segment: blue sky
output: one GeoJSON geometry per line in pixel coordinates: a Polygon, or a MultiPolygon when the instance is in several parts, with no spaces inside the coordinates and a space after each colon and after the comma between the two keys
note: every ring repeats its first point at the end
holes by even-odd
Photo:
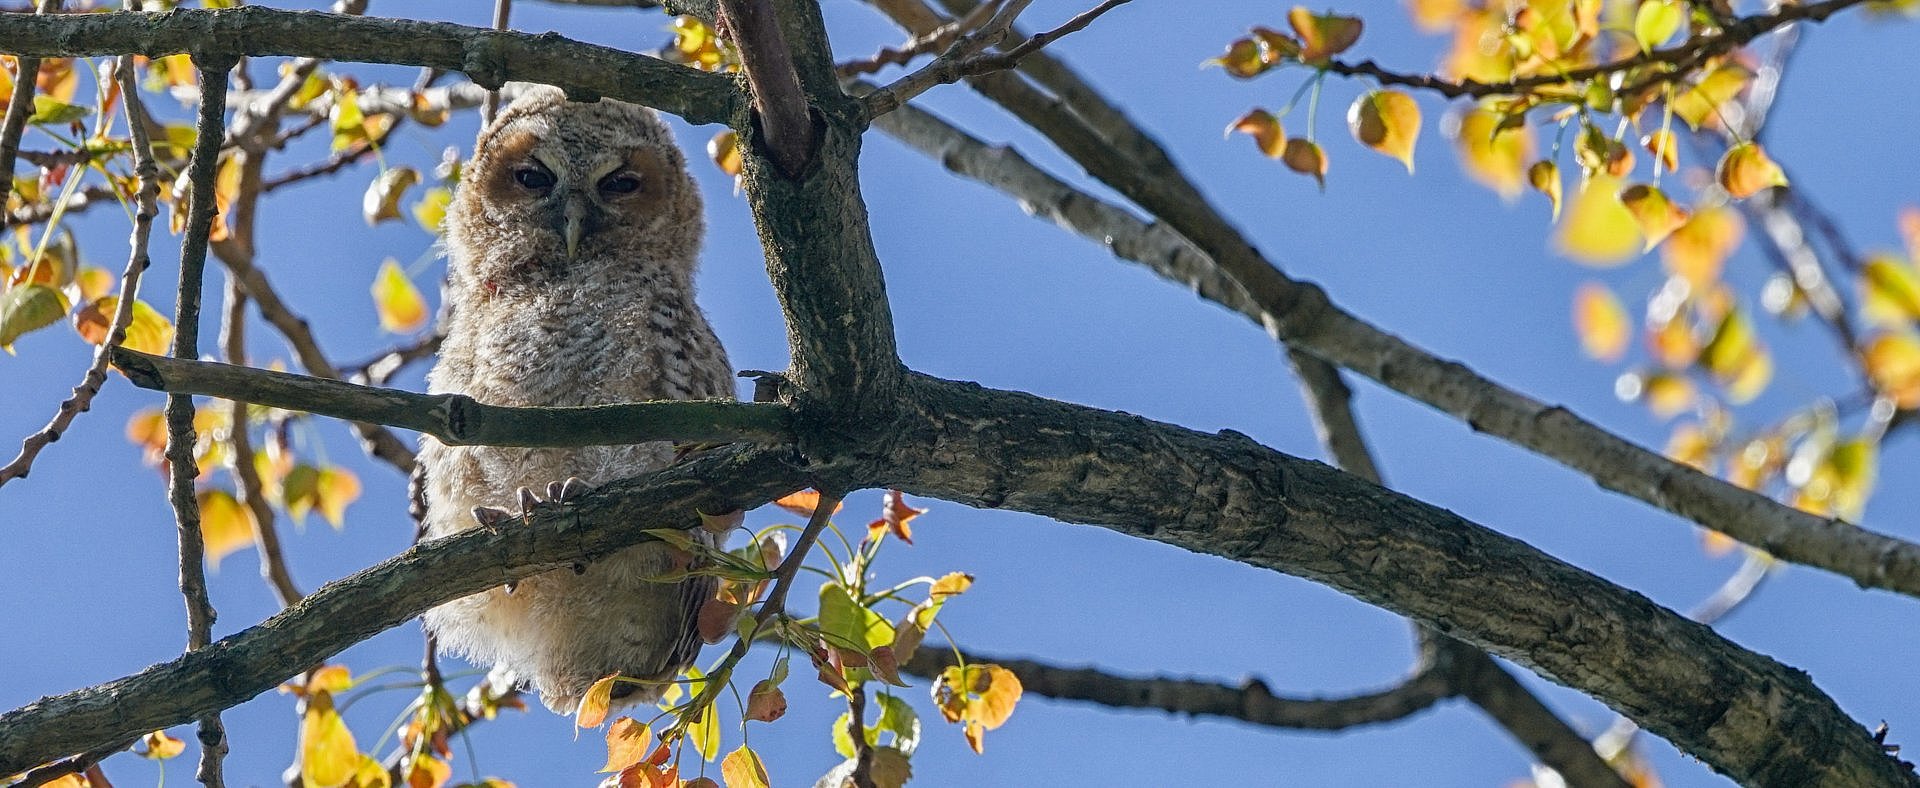
{"type": "MultiPolygon", "coordinates": [[[[1290,274],[1320,282],[1346,309],[1437,354],[1657,448],[1668,425],[1611,394],[1620,367],[1583,358],[1566,313],[1575,286],[1597,278],[1635,305],[1662,277],[1652,257],[1602,272],[1554,256],[1544,199],[1508,203],[1464,178],[1437,127],[1444,106],[1425,96],[1417,176],[1349,141],[1342,115],[1361,85],[1329,79],[1317,131],[1333,162],[1325,193],[1220,130],[1249,106],[1284,104],[1303,75],[1291,72],[1242,83],[1198,66],[1251,24],[1283,25],[1285,4],[1133,2],[1056,49],[1160,138],[1229,216],[1290,274]]],[[[1237,429],[1284,453],[1321,457],[1282,353],[1249,322],[1051,226],[875,132],[867,140],[862,175],[906,363],[933,374],[1129,412],[1202,430],[1237,429]]],[[[932,501],[911,549],[890,549],[879,568],[883,579],[968,570],[978,582],[941,617],[968,649],[1139,674],[1263,680],[1278,693],[1331,695],[1390,684],[1408,668],[1411,641],[1404,621],[1312,583],[1086,527],[932,501]]],[[[11,646],[0,653],[0,708],[120,676],[176,655],[185,639],[163,483],[120,434],[128,414],[161,400],[116,378],[70,433],[41,457],[31,479],[0,489],[0,604],[11,646]]],[[[919,785],[1498,785],[1527,776],[1527,754],[1473,708],[1454,701],[1403,722],[1329,735],[1028,699],[976,757],[916,689],[906,690],[928,725],[914,763],[919,785]]],[[[1392,485],[1682,610],[1710,592],[1739,561],[1704,556],[1694,527],[1369,383],[1357,383],[1359,414],[1392,485]]],[[[1844,15],[1806,36],[1768,134],[1769,148],[1861,247],[1897,248],[1895,209],[1915,202],[1920,150],[1901,144],[1920,123],[1909,77],[1920,70],[1910,24],[1844,15]]],[[[1896,668],[1920,660],[1920,606],[1814,570],[1786,567],[1719,630],[1737,642],[1806,671],[1864,725],[1887,720],[1898,742],[1920,729],[1920,677],[1896,668]]],[[[284,190],[263,203],[260,263],[337,361],[354,361],[395,343],[378,329],[366,288],[382,258],[397,257],[428,290],[442,269],[423,230],[401,222],[367,229],[358,214],[370,167],[284,190]]],[[[786,341],[745,205],[721,173],[696,160],[710,211],[700,297],[738,368],[784,368],[786,341]]],[[[308,589],[393,555],[410,540],[402,478],[364,461],[345,430],[327,423],[308,448],[357,469],[366,488],[340,533],[315,519],[298,531],[283,522],[294,575],[308,589]]],[[[575,737],[567,720],[536,710],[477,726],[456,762],[456,778],[493,774],[527,785],[582,784],[605,757],[597,732],[575,737]]],[[[67,329],[30,334],[0,364],[0,438],[37,429],[83,370],[88,351],[67,329]]],[[[1741,416],[1759,422],[1818,396],[1851,392],[1847,369],[1818,325],[1764,322],[1761,330],[1781,362],[1773,386],[1741,416]]],[[[748,729],[779,785],[807,784],[837,761],[826,728],[843,707],[797,673],[786,719],[748,729]]],[[[277,785],[297,731],[290,698],[270,694],[229,713],[231,785],[277,785]]],[[[663,15],[518,3],[515,27],[641,50],[664,41],[663,15]]],[[[1060,175],[1086,180],[1058,154],[961,86],[930,92],[924,105],[1060,175]]],[[[1369,23],[1355,54],[1409,71],[1434,64],[1442,40],[1413,34],[1395,3],[1339,3],[1369,23]]],[[[1897,434],[1884,448],[1880,489],[1864,517],[1868,527],[1916,539],[1915,441],[1897,434]]],[[[249,553],[237,553],[211,577],[220,635],[250,626],[276,609],[249,553]]],[[[435,131],[408,126],[387,148],[388,161],[430,168],[446,145],[470,146],[476,121],[467,115],[435,131]]],[[[861,2],[823,3],[843,59],[900,38],[861,2]]],[[[100,208],[73,220],[87,262],[118,270],[124,260],[125,216],[100,208]]],[[[419,631],[409,624],[345,652],[356,674],[417,660],[419,631]]],[[[1726,785],[1726,781],[1656,739],[1646,749],[1668,786],[1726,785]]],[[[489,2],[374,3],[373,11],[485,25],[489,2]]],[[[1527,675],[1527,680],[1578,728],[1595,732],[1611,720],[1600,704],[1527,675]]],[[[377,735],[410,692],[384,692],[346,711],[363,745],[377,735]]],[[[178,241],[158,240],[146,298],[169,312],[178,241]]],[[[1753,306],[1769,264],[1749,245],[1729,265],[1738,298],[1753,306]]],[[[1028,13],[1029,27],[1052,26],[1086,4],[1043,0],[1028,13]]],[[[125,756],[107,764],[117,784],[145,785],[155,767],[125,756]]],[[[292,146],[269,171],[325,157],[321,141],[292,146]]],[[[411,83],[411,70],[354,66],[361,82],[411,83]]],[[[289,357],[264,326],[251,332],[255,360],[289,357]]],[[[880,509],[877,492],[851,498],[850,524],[880,509]]],[[[676,127],[691,150],[719,129],[676,127]]],[[[190,763],[173,761],[167,779],[190,780],[190,763]]],[[[777,511],[759,511],[751,526],[792,519],[777,511]]],[[[396,385],[420,388],[418,370],[396,385]]]]}

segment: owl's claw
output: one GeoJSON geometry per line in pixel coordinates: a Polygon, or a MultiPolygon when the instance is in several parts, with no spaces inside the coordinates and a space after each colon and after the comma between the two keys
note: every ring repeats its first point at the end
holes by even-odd
{"type": "Polygon", "coordinates": [[[532,490],[524,486],[517,489],[517,499],[520,509],[520,516],[524,519],[529,518],[535,506],[542,502],[532,490]]]}
{"type": "Polygon", "coordinates": [[[472,515],[479,524],[491,530],[497,530],[497,527],[516,516],[504,510],[492,507],[482,506],[477,506],[472,509],[472,515]]]}
{"type": "Polygon", "coordinates": [[[550,483],[548,487],[550,499],[560,502],[570,501],[590,491],[591,487],[585,482],[577,477],[569,477],[562,482],[550,483]]]}

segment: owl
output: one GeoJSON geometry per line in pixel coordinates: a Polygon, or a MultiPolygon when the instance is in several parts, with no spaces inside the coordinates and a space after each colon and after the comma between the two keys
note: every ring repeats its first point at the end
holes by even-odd
{"type": "MultiPolygon", "coordinates": [[[[648,109],[618,101],[570,102],[557,88],[529,88],[481,132],[445,221],[448,262],[446,337],[428,381],[432,393],[462,393],[484,403],[507,406],[579,406],[666,399],[731,398],[734,385],[726,354],[694,299],[693,277],[704,228],[702,200],[668,128],[648,109]]],[[[695,625],[698,609],[713,593],[712,578],[652,582],[675,565],[668,547],[656,541],[629,548],[591,563],[538,575],[436,607],[422,617],[442,649],[511,673],[557,713],[572,713],[591,683],[612,672],[644,680],[669,680],[694,659],[700,645],[695,625]]],[[[560,496],[662,467],[674,457],[669,443],[567,448],[445,446],[428,436],[419,455],[425,536],[442,536],[477,527],[520,527],[522,519],[503,517],[501,510],[523,510],[533,499],[529,489],[560,496]]],[[[659,688],[616,683],[616,702],[657,700],[659,688]]]]}

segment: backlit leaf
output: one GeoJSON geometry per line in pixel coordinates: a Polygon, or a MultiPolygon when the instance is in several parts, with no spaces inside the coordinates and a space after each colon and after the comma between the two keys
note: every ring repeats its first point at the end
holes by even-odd
{"type": "Polygon", "coordinates": [[[1920,339],[1908,333],[1887,333],[1873,338],[1861,352],[1864,367],[1876,390],[1893,398],[1902,409],[1920,408],[1920,339]]]}
{"type": "Polygon", "coordinates": [[[1261,152],[1269,158],[1278,158],[1282,155],[1284,147],[1284,129],[1279,120],[1265,109],[1254,108],[1227,126],[1226,133],[1230,135],[1235,132],[1245,133],[1252,137],[1261,152]]]}
{"type": "Polygon", "coordinates": [[[721,171],[731,176],[739,176],[743,166],[743,156],[739,148],[737,133],[730,130],[721,132],[712,137],[707,144],[707,152],[710,158],[721,171]]]}
{"type": "Polygon", "coordinates": [[[251,512],[239,503],[232,493],[219,489],[209,489],[197,493],[200,512],[200,526],[206,559],[216,570],[223,556],[254,544],[256,531],[251,512]]]}
{"type": "Polygon", "coordinates": [[[1737,212],[1723,205],[1697,211],[1670,235],[1661,247],[1663,265],[1670,274],[1684,278],[1697,290],[1718,280],[1726,260],[1739,245],[1744,232],[1744,223],[1737,212]]]}
{"type": "Polygon", "coordinates": [[[157,730],[143,736],[140,741],[143,746],[143,750],[136,750],[136,754],[145,758],[157,760],[164,760],[177,756],[183,752],[185,747],[184,741],[169,735],[163,730],[157,730]]]}
{"type": "Polygon", "coordinates": [[[1421,126],[1421,115],[1417,104],[1410,96],[1398,91],[1385,90],[1363,94],[1349,108],[1348,121],[1350,131],[1361,144],[1399,160],[1405,165],[1409,173],[1414,172],[1413,154],[1421,126]]]}
{"type": "Polygon", "coordinates": [[[1646,238],[1643,250],[1649,250],[1690,219],[1690,212],[1669,200],[1665,193],[1656,187],[1644,184],[1636,184],[1627,187],[1619,195],[1621,203],[1632,216],[1641,233],[1646,238]]]}
{"type": "MultiPolygon", "coordinates": [[[[775,505],[801,516],[810,518],[819,504],[821,495],[815,490],[807,489],[790,494],[774,501],[775,505]]],[[[834,510],[831,514],[836,514],[844,507],[844,501],[836,503],[834,510]]]]}
{"type": "Polygon", "coordinates": [[[589,686],[575,712],[575,728],[594,728],[601,724],[609,713],[613,686],[620,674],[616,672],[602,677],[589,686]]]}
{"type": "Polygon", "coordinates": [[[1561,212],[1563,192],[1561,175],[1557,164],[1551,160],[1540,160],[1531,165],[1527,171],[1527,180],[1533,188],[1548,197],[1551,203],[1553,220],[1558,221],[1561,212]]]}
{"type": "Polygon", "coordinates": [[[887,620],[869,608],[859,604],[844,585],[837,583],[825,583],[820,586],[818,624],[822,632],[830,637],[828,642],[837,645],[852,645],[866,650],[883,645],[891,645],[894,639],[893,627],[887,620]]]}
{"type": "Polygon", "coordinates": [[[68,295],[78,297],[72,299],[77,303],[87,303],[109,294],[115,281],[115,275],[106,269],[95,266],[83,266],[76,273],[73,284],[75,292],[68,295]]]}
{"type": "Polygon", "coordinates": [[[338,788],[353,778],[359,769],[361,758],[352,734],[335,708],[331,694],[324,689],[310,692],[300,728],[300,772],[304,788],[338,788]]]}
{"type": "Polygon", "coordinates": [[[1681,0],[1645,0],[1637,10],[1633,26],[1634,36],[1642,52],[1651,51],[1671,38],[1685,20],[1686,6],[1681,0]]]}
{"type": "Polygon", "coordinates": [[[331,466],[320,470],[315,485],[314,504],[327,522],[337,530],[344,525],[344,510],[360,496],[361,486],[355,474],[343,467],[331,466]]]}
{"type": "Polygon", "coordinates": [[[1631,336],[1631,328],[1627,312],[1610,290],[1599,282],[1589,282],[1580,286],[1575,295],[1573,313],[1573,323],[1583,348],[1588,355],[1602,361],[1617,361],[1623,356],[1631,336]]]}
{"type": "Polygon", "coordinates": [[[1303,6],[1295,6],[1288,13],[1288,23],[1303,46],[1299,59],[1309,64],[1321,62],[1350,48],[1360,37],[1363,27],[1362,20],[1356,17],[1314,13],[1303,6]]]}
{"type": "Polygon", "coordinates": [[[1753,73],[1745,67],[1735,63],[1727,63],[1716,68],[1701,78],[1697,83],[1674,96],[1670,104],[1674,114],[1680,117],[1692,128],[1699,129],[1710,120],[1716,119],[1719,107],[1736,96],[1753,77],[1753,73]]]}
{"type": "MultiPolygon", "coordinates": [[[[717,709],[710,706],[700,712],[700,717],[687,726],[687,739],[705,761],[712,762],[720,757],[719,749],[722,741],[717,709]]],[[[697,673],[697,669],[690,669],[690,674],[697,673]]]]}
{"type": "Polygon", "coordinates": [[[721,773],[728,788],[768,788],[770,781],[764,766],[759,757],[753,750],[743,744],[725,757],[721,764],[721,773]]]}
{"type": "Polygon", "coordinates": [[[399,205],[407,190],[420,182],[420,173],[413,168],[405,166],[387,168],[371,182],[363,195],[362,212],[367,225],[372,226],[389,219],[398,219],[401,215],[399,205]]]}
{"type": "Polygon", "coordinates": [[[1301,174],[1311,175],[1324,192],[1327,161],[1323,151],[1315,142],[1301,138],[1287,139],[1283,150],[1282,161],[1290,169],[1301,174]]]}
{"type": "Polygon", "coordinates": [[[12,345],[20,336],[58,322],[68,311],[70,304],[63,292],[49,285],[34,283],[15,285],[0,294],[0,348],[12,353],[12,345]]]}
{"type": "Polygon", "coordinates": [[[1618,199],[1619,181],[1611,176],[1601,174],[1589,177],[1573,198],[1555,236],[1555,247],[1563,254],[1580,262],[1603,267],[1616,265],[1632,258],[1641,250],[1640,237],[1634,217],[1618,199]]]}
{"type": "Polygon", "coordinates": [[[1863,312],[1870,321],[1882,326],[1899,327],[1920,320],[1920,272],[1910,265],[1889,255],[1882,254],[1871,257],[1860,269],[1863,312]]]}
{"type": "Polygon", "coordinates": [[[1230,42],[1227,49],[1222,55],[1204,61],[1203,65],[1216,65],[1221,67],[1231,76],[1241,79],[1249,79],[1266,71],[1272,65],[1262,58],[1261,44],[1252,38],[1241,38],[1230,42]]]}
{"type": "Polygon", "coordinates": [[[446,761],[442,760],[431,753],[417,753],[408,757],[404,777],[408,788],[442,788],[452,777],[452,766],[446,761]]]}
{"type": "Polygon", "coordinates": [[[71,105],[51,96],[45,95],[36,95],[33,99],[34,110],[27,122],[36,125],[61,125],[85,118],[92,113],[88,107],[71,105]]]}
{"type": "Polygon", "coordinates": [[[421,227],[437,235],[442,233],[444,220],[451,202],[452,192],[448,188],[437,186],[426,189],[421,198],[415,202],[410,209],[412,215],[421,227]]]}
{"type": "Polygon", "coordinates": [[[1469,175],[1507,198],[1513,198],[1526,183],[1527,162],[1534,156],[1534,137],[1526,127],[1502,127],[1503,115],[1483,106],[1478,106],[1457,116],[1457,122],[1448,124],[1469,175]]]}
{"type": "Polygon", "coordinates": [[[883,498],[883,512],[882,517],[869,524],[870,532],[885,530],[907,544],[912,544],[910,522],[916,517],[925,513],[927,509],[914,508],[906,503],[904,494],[897,490],[888,489],[883,498]]]}
{"type": "Polygon", "coordinates": [[[1728,311],[1701,353],[1700,363],[1720,382],[1727,387],[1730,399],[1738,404],[1750,400],[1766,386],[1772,375],[1772,363],[1768,352],[1761,344],[1745,311],[1737,308],[1728,311]]]}
{"type": "Polygon", "coordinates": [[[1766,188],[1787,185],[1786,176],[1779,166],[1769,158],[1761,146],[1753,142],[1744,142],[1732,146],[1722,158],[1716,170],[1716,180],[1734,199],[1744,199],[1766,188]]]}
{"type": "Polygon", "coordinates": [[[598,770],[603,773],[620,771],[643,760],[653,748],[653,735],[650,727],[629,717],[624,716],[615,720],[609,728],[606,737],[608,756],[604,767],[598,770]]]}
{"type": "MultiPolygon", "coordinates": [[[[360,754],[357,766],[349,784],[350,788],[391,788],[391,776],[383,764],[377,759],[365,754],[360,754]]],[[[438,788],[434,784],[423,782],[422,788],[438,788]]]]}
{"type": "Polygon", "coordinates": [[[749,693],[744,719],[767,722],[775,721],[785,714],[788,704],[783,692],[773,679],[766,679],[756,683],[749,693]]]}
{"type": "Polygon", "coordinates": [[[1641,144],[1654,158],[1656,175],[1663,171],[1672,171],[1676,169],[1678,161],[1678,143],[1676,135],[1669,129],[1658,129],[1642,137],[1641,144]]]}
{"type": "Polygon", "coordinates": [[[1691,380],[1683,375],[1666,372],[1630,372],[1621,375],[1615,382],[1615,394],[1624,401],[1633,402],[1644,401],[1652,412],[1663,418],[1669,418],[1693,406],[1697,392],[1691,380]]]}
{"type": "MultiPolygon", "coordinates": [[[[162,355],[167,353],[173,338],[174,328],[171,321],[143,301],[136,300],[133,304],[131,319],[121,346],[149,354],[162,355]]],[[[76,330],[84,340],[97,346],[106,340],[111,321],[118,308],[118,296],[107,295],[87,304],[74,312],[71,319],[76,330]]]]}
{"type": "Polygon", "coordinates": [[[382,330],[394,333],[411,333],[423,327],[428,319],[428,308],[423,296],[394,258],[387,258],[379,268],[370,290],[382,330]]]}

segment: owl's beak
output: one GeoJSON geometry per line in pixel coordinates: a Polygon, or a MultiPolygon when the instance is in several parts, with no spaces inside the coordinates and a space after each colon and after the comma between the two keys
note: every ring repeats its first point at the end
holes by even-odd
{"type": "Polygon", "coordinates": [[[583,233],[588,212],[591,208],[587,196],[572,191],[566,195],[563,209],[564,223],[564,236],[567,260],[575,259],[578,246],[583,233]]]}

